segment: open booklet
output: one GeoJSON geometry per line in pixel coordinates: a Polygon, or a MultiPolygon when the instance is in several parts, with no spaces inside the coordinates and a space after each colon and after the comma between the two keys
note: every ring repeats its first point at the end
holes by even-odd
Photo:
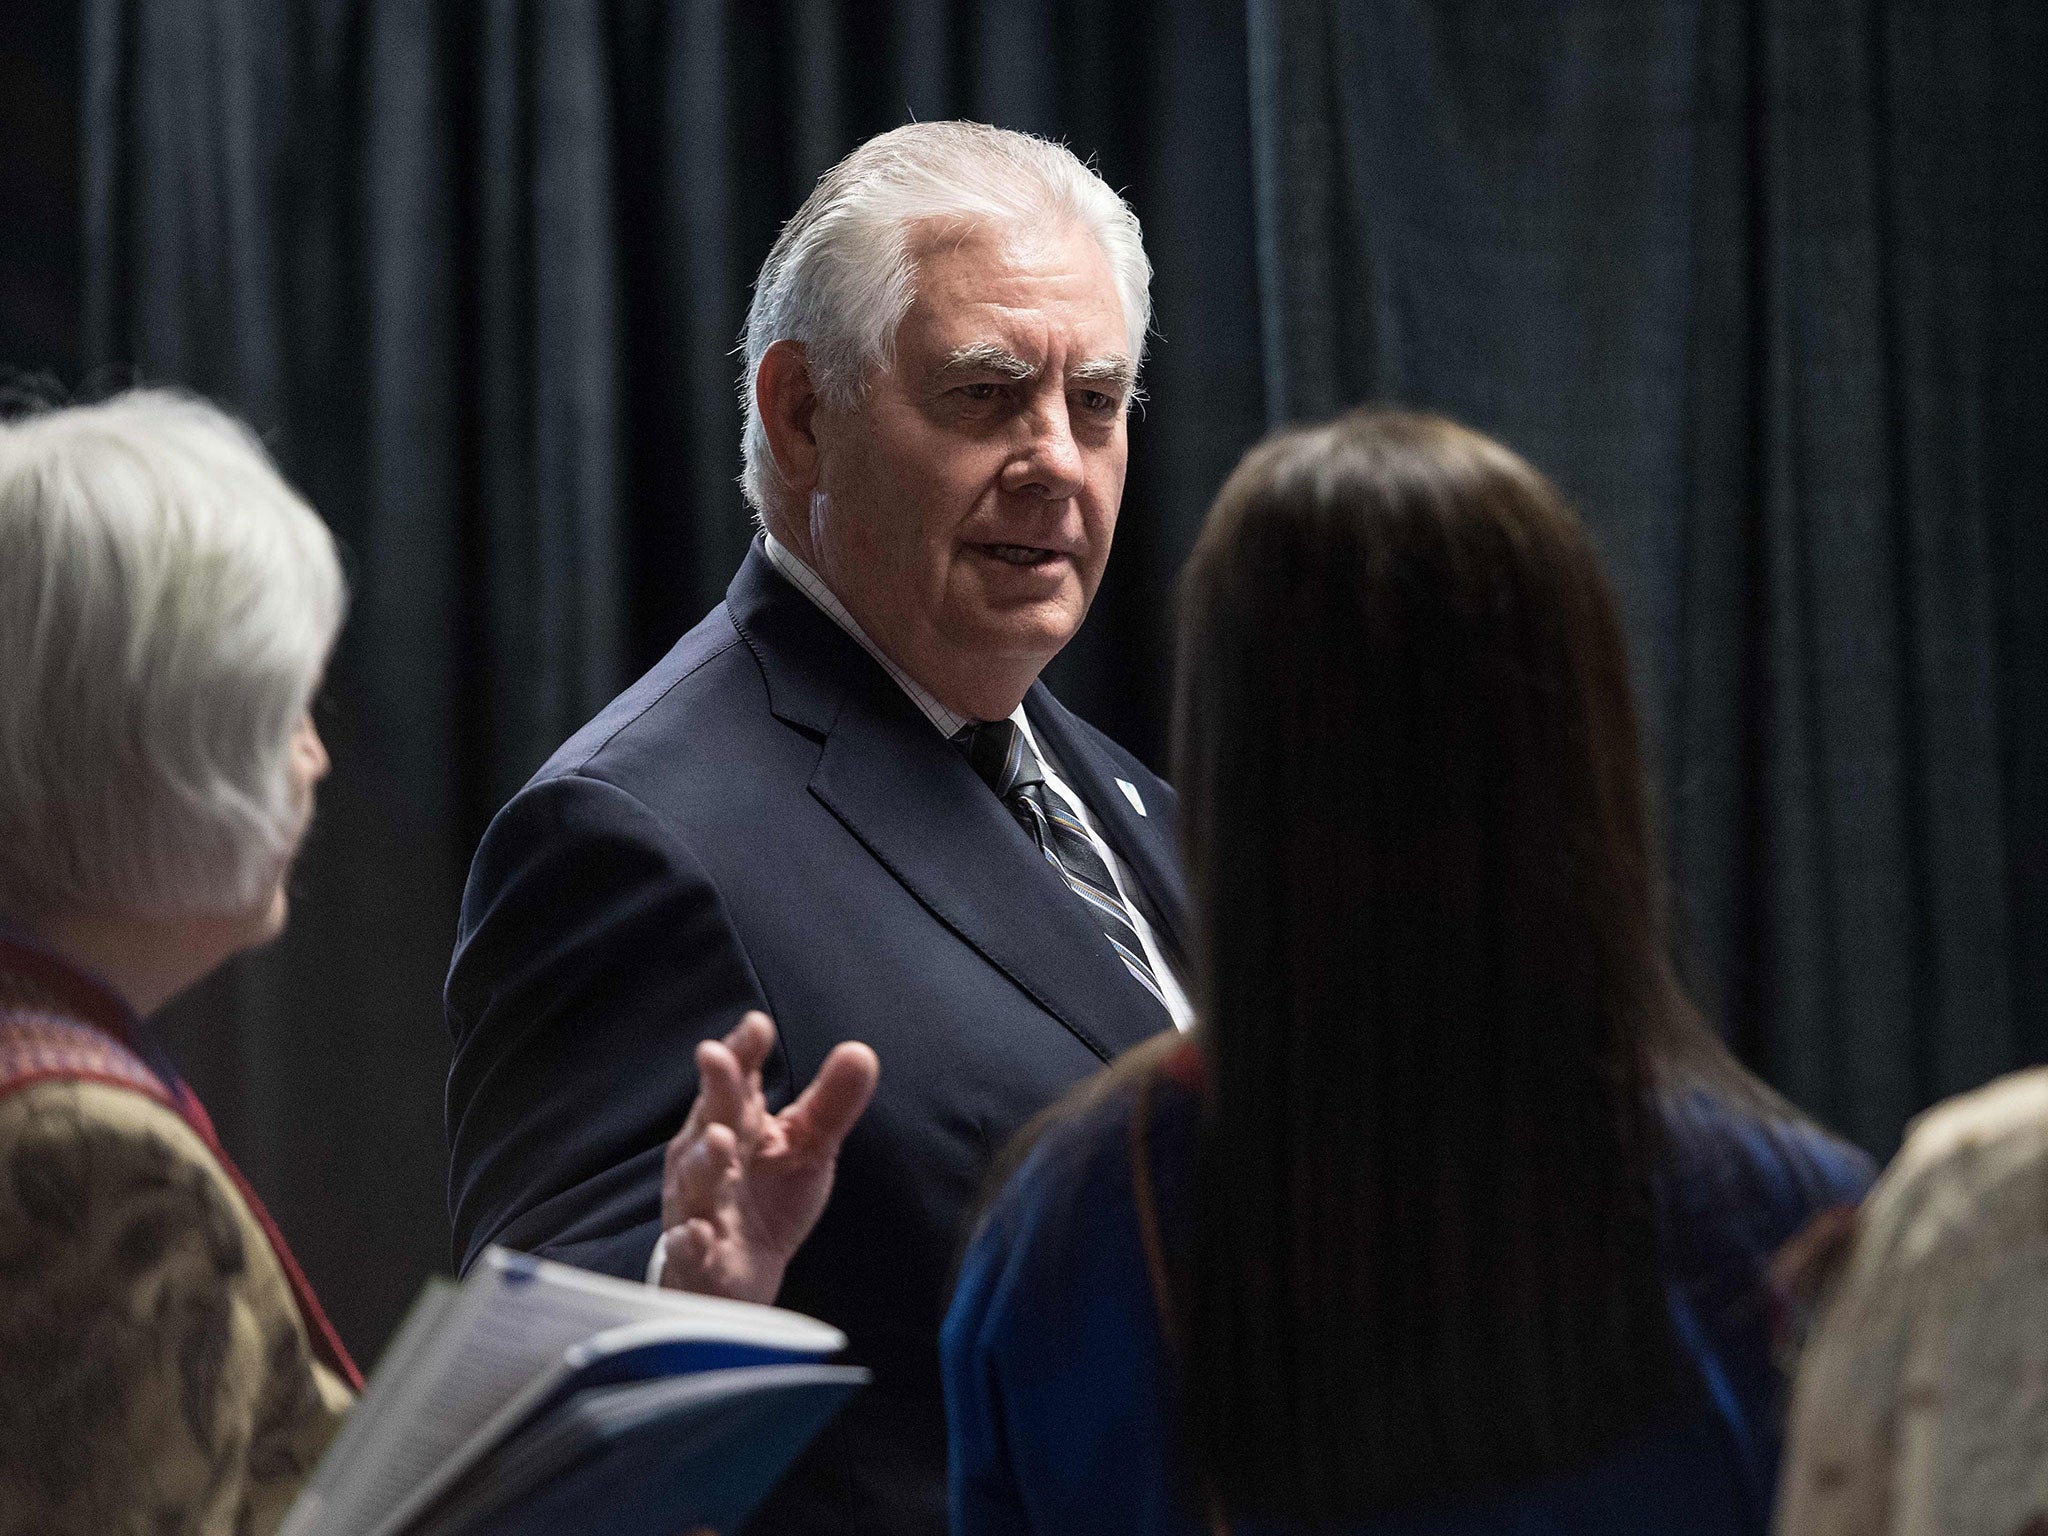
{"type": "Polygon", "coordinates": [[[704,1525],[731,1536],[788,1465],[868,1376],[862,1369],[823,1363],[847,1345],[844,1336],[824,1323],[781,1309],[666,1291],[491,1247],[462,1284],[432,1280],[384,1353],[363,1394],[280,1529],[280,1536],[508,1536],[569,1530],[603,1530],[611,1536],[669,1536],[704,1525]]]}

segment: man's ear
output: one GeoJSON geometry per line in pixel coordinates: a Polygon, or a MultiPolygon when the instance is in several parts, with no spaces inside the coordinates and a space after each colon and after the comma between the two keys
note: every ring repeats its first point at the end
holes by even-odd
{"type": "Polygon", "coordinates": [[[819,477],[819,450],[812,424],[818,400],[802,344],[785,338],[772,344],[763,355],[755,374],[755,398],[778,475],[783,485],[798,498],[807,498],[815,488],[819,477]]]}

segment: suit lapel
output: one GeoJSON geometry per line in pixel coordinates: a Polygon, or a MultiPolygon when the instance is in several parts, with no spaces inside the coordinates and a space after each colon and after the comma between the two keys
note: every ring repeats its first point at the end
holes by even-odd
{"type": "Polygon", "coordinates": [[[1158,1032],[1159,1006],[1128,973],[1081,904],[959,752],[945,741],[873,659],[769,565],[757,542],[727,596],[734,623],[760,661],[776,716],[824,740],[809,790],[930,914],[983,956],[1104,1061],[1158,1032]]]}

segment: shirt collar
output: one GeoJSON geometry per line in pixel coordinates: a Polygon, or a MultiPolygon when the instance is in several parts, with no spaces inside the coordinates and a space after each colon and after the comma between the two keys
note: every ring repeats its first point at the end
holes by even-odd
{"type": "MultiPolygon", "coordinates": [[[[807,564],[768,533],[763,533],[766,556],[775,569],[869,653],[877,661],[943,737],[951,738],[964,727],[980,722],[953,711],[907,674],[872,641],[845,607],[807,564]]],[[[1013,719],[1022,719],[1021,704],[1013,719]]]]}

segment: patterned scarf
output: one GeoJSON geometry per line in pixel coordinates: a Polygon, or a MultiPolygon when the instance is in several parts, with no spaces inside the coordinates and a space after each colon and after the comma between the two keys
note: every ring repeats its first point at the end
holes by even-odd
{"type": "Polygon", "coordinates": [[[222,1146],[206,1110],[154,1043],[148,1040],[128,1006],[101,983],[23,937],[0,932],[0,1095],[46,1080],[104,1082],[142,1094],[175,1112],[209,1149],[240,1194],[265,1235],[289,1283],[316,1356],[359,1394],[364,1383],[272,1217],[222,1146]]]}

